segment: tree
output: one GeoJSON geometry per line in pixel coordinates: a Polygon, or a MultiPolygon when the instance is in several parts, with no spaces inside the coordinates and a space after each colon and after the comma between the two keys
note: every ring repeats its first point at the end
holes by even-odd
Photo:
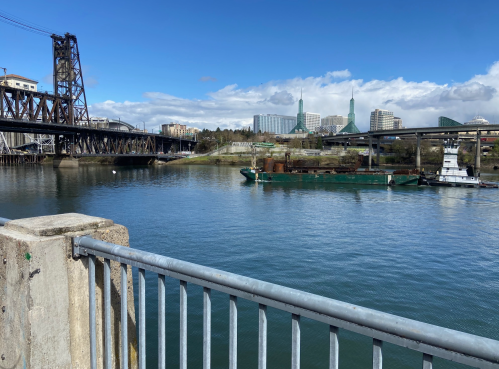
{"type": "Polygon", "coordinates": [[[289,147],[295,149],[300,149],[302,147],[301,142],[302,141],[296,137],[289,142],[289,147]]]}
{"type": "Polygon", "coordinates": [[[322,138],[323,137],[319,136],[317,141],[316,148],[320,150],[323,150],[323,143],[322,138]]]}

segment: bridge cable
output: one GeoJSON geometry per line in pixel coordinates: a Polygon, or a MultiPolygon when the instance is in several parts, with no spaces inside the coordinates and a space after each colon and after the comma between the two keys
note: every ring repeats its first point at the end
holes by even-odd
{"type": "Polygon", "coordinates": [[[40,26],[30,22],[25,21],[8,13],[4,11],[0,11],[0,22],[12,25],[30,32],[44,36],[50,36],[53,34],[59,34],[59,32],[40,26]]]}

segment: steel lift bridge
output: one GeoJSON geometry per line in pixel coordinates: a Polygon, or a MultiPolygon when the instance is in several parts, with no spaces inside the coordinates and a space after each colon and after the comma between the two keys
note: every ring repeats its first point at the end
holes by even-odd
{"type": "MultiPolygon", "coordinates": [[[[54,136],[53,144],[56,154],[83,155],[87,154],[124,155],[148,155],[169,151],[174,142],[180,150],[186,149],[189,143],[194,146],[197,142],[155,134],[148,134],[143,132],[125,131],[98,128],[90,123],[77,40],[76,36],[68,33],[63,36],[55,34],[27,25],[21,24],[22,28],[52,37],[53,61],[53,93],[27,90],[10,86],[5,81],[0,79],[0,131],[54,136]]],[[[0,138],[0,147],[5,154],[9,149],[2,134],[0,138]]],[[[9,21],[13,20],[0,13],[0,18],[9,21]]],[[[14,25],[20,25],[17,20],[14,25]]]]}

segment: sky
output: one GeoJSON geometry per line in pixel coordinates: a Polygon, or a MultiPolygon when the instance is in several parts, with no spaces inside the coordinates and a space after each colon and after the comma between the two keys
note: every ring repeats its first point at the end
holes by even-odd
{"type": "MultiPolygon", "coordinates": [[[[155,131],[164,123],[177,122],[200,128],[238,128],[251,126],[254,114],[274,114],[297,115],[300,90],[303,90],[304,110],[327,115],[347,115],[352,91],[355,98],[356,124],[362,132],[368,130],[370,112],[376,108],[389,110],[402,119],[406,127],[436,126],[440,115],[464,122],[479,114],[490,121],[499,123],[499,51],[497,39],[499,32],[499,1],[446,1],[292,1],[235,0],[225,1],[87,1],[83,3],[69,3],[57,0],[43,2],[27,1],[0,3],[0,12],[60,34],[69,32],[77,36],[90,115],[120,119],[155,131]]],[[[50,38],[0,22],[1,47],[0,67],[6,67],[8,72],[39,80],[39,90],[52,90],[52,55],[50,38]]]]}

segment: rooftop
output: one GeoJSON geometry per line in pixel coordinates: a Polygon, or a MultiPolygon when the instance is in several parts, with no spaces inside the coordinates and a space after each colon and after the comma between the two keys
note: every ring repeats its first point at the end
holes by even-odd
{"type": "Polygon", "coordinates": [[[5,76],[8,79],[19,79],[36,83],[38,83],[39,82],[25,77],[13,74],[9,74],[5,76]]]}

